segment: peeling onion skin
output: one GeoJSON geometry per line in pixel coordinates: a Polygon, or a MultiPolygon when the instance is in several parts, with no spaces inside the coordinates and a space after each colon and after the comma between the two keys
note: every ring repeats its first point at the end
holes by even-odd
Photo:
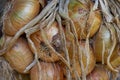
{"type": "Polygon", "coordinates": [[[9,9],[5,15],[3,22],[4,23],[3,28],[4,32],[8,35],[15,35],[17,31],[23,27],[25,25],[36,16],[37,16],[38,12],[39,14],[40,8],[39,0],[14,0],[12,3],[12,5],[10,9],[9,9]]]}
{"type": "Polygon", "coordinates": [[[104,67],[100,66],[96,66],[92,72],[87,76],[87,80],[110,80],[109,77],[109,75],[107,71],[104,67]]]}
{"type": "Polygon", "coordinates": [[[63,77],[63,72],[62,68],[59,64],[53,63],[40,62],[40,72],[39,70],[37,65],[36,65],[31,69],[30,74],[31,80],[64,80],[63,77]]]}
{"type": "MultiPolygon", "coordinates": [[[[90,46],[89,50],[90,48],[90,52],[87,54],[91,55],[89,57],[88,69],[86,73],[87,76],[94,68],[96,63],[96,61],[93,51],[92,47],[90,46]]],[[[83,65],[85,66],[84,69],[86,67],[87,63],[87,57],[85,53],[85,42],[81,42],[83,43],[80,43],[80,48],[82,55],[82,57],[83,65]],[[82,52],[83,52],[84,53],[82,53],[82,52]]],[[[79,56],[78,53],[75,57],[75,62],[76,60],[75,67],[76,65],[75,69],[78,73],[81,78],[81,67],[79,63],[78,56],[79,56]]],[[[69,47],[68,49],[70,57],[70,60],[72,60],[72,58],[73,54],[71,50],[72,50],[72,47],[69,47]]],[[[72,65],[72,69],[73,68],[73,64],[75,63],[70,64],[72,65]]],[[[74,78],[74,74],[72,73],[73,78],[74,78]]],[[[69,45],[70,45],[70,44],[69,43],[69,45]]]]}
{"type": "Polygon", "coordinates": [[[98,10],[92,11],[92,9],[90,5],[92,5],[93,8],[93,5],[91,1],[90,4],[86,3],[87,4],[83,4],[76,0],[70,0],[70,3],[68,8],[70,9],[68,9],[70,18],[73,20],[78,36],[78,39],[86,39],[86,38],[88,34],[89,33],[90,33],[89,37],[92,37],[98,30],[100,26],[102,20],[100,11],[98,10]]]}
{"type": "Polygon", "coordinates": [[[5,59],[9,62],[13,69],[14,69],[20,73],[24,73],[25,74],[29,73],[29,71],[25,73],[24,71],[27,66],[33,61],[33,55],[30,49],[29,48],[28,44],[27,43],[23,38],[19,38],[16,42],[14,46],[6,53],[4,55],[5,59]]]}
{"type": "MultiPolygon", "coordinates": [[[[48,47],[47,49],[47,46],[44,42],[41,36],[40,31],[36,32],[35,33],[31,35],[31,39],[34,43],[37,49],[38,55],[39,58],[44,61],[49,62],[54,62],[59,60],[59,58],[56,54],[56,53],[51,52],[51,49],[50,51],[48,47]]],[[[58,25],[57,22],[54,22],[51,26],[50,28],[46,29],[44,29],[46,33],[46,35],[48,39],[48,40],[53,47],[56,51],[57,52],[61,54],[62,56],[63,54],[62,50],[61,46],[62,48],[59,34],[58,26],[57,28],[58,25]]]]}
{"type": "MultiPolygon", "coordinates": [[[[110,51],[111,48],[113,44],[112,39],[111,41],[112,36],[108,28],[104,25],[102,25],[98,33],[96,34],[95,39],[93,45],[96,59],[97,62],[102,62],[102,58],[103,44],[103,40],[104,42],[105,49],[104,56],[104,62],[106,63],[107,62],[107,58],[109,54],[108,49],[110,51]]],[[[116,43],[116,46],[112,54],[110,62],[111,61],[114,59],[116,59],[114,58],[118,56],[118,51],[119,47],[118,49],[119,45],[118,47],[116,43]]],[[[112,29],[112,30],[116,36],[116,32],[113,26],[112,29]]],[[[116,38],[117,40],[117,35],[116,38]]]]}

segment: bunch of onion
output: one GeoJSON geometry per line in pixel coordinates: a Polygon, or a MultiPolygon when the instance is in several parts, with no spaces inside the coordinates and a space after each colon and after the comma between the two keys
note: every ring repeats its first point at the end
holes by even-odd
{"type": "Polygon", "coordinates": [[[68,8],[69,15],[72,20],[74,23],[76,29],[77,35],[78,33],[78,38],[81,39],[85,39],[87,37],[88,33],[90,33],[89,37],[92,37],[98,30],[101,23],[101,15],[100,10],[95,10],[93,9],[93,5],[92,1],[88,0],[90,1],[86,2],[83,3],[78,0],[70,0],[70,2],[68,8]]]}
{"type": "Polygon", "coordinates": [[[15,0],[11,1],[11,2],[8,6],[4,13],[5,13],[4,16],[3,24],[3,28],[4,32],[8,35],[15,35],[17,31],[18,31],[29,22],[39,13],[40,9],[40,7],[39,0],[15,0]]]}
{"type": "Polygon", "coordinates": [[[47,38],[47,40],[57,53],[61,55],[62,57],[63,55],[62,48],[62,44],[61,43],[59,31],[57,22],[53,22],[53,23],[50,27],[46,28],[44,28],[44,33],[45,31],[44,35],[45,33],[44,37],[40,30],[34,33],[30,36],[31,39],[35,45],[36,49],[37,49],[38,57],[39,58],[42,60],[46,61],[47,62],[54,62],[59,60],[59,58],[56,54],[56,53],[51,50],[48,44],[45,43],[46,41],[47,38]],[[44,39],[44,38],[46,35],[46,39],[44,39]]]}
{"type": "MultiPolygon", "coordinates": [[[[33,61],[33,55],[30,49],[29,48],[28,44],[26,40],[22,38],[19,38],[11,49],[4,54],[5,59],[8,61],[12,68],[21,73],[29,73],[29,70],[28,72],[24,72],[24,71],[29,64],[33,61]]],[[[6,39],[6,43],[10,43],[8,42],[10,41],[12,37],[8,37],[7,35],[6,39]]]]}
{"type": "MultiPolygon", "coordinates": [[[[94,50],[97,63],[98,62],[102,62],[102,64],[107,63],[108,66],[111,70],[116,71],[118,71],[113,68],[114,64],[117,65],[115,64],[119,61],[119,57],[118,50],[119,52],[118,40],[116,31],[114,27],[115,26],[109,23],[104,23],[106,24],[102,24],[98,33],[96,34],[93,46],[94,46],[94,50]],[[111,61],[112,63],[113,64],[110,63],[111,61]]],[[[119,64],[120,63],[116,64],[119,65],[119,64]]]]}
{"type": "Polygon", "coordinates": [[[31,80],[64,80],[63,77],[63,72],[62,68],[59,64],[55,63],[51,63],[41,62],[41,60],[37,66],[37,64],[31,69],[30,74],[31,80]]]}
{"type": "Polygon", "coordinates": [[[101,65],[96,65],[96,66],[92,72],[87,76],[87,80],[110,80],[110,76],[107,69],[101,65]]]}
{"type": "Polygon", "coordinates": [[[80,52],[83,64],[84,68],[82,68],[81,69],[81,65],[79,61],[81,60],[79,56],[78,58],[79,54],[77,54],[79,53],[75,54],[75,58],[73,53],[72,49],[73,51],[72,47],[73,48],[70,44],[70,43],[67,44],[70,58],[72,70],[73,70],[72,75],[73,78],[77,77],[81,77],[83,73],[84,75],[84,73],[87,75],[94,69],[96,61],[95,58],[92,47],[89,45],[89,50],[88,51],[84,48],[88,48],[86,46],[86,44],[84,41],[80,42],[79,41],[80,47],[81,52],[80,50],[80,52]],[[85,69],[83,70],[86,72],[82,73],[82,69],[85,69]],[[75,62],[73,62],[73,59],[75,59],[75,62]],[[86,55],[87,53],[89,56],[89,57],[86,55]],[[75,70],[75,74],[74,72],[75,70]]]}
{"type": "MultiPolygon", "coordinates": [[[[2,55],[8,51],[11,50],[11,47],[14,46],[15,43],[19,37],[23,34],[26,29],[28,29],[29,26],[31,26],[32,27],[35,23],[34,19],[42,9],[42,7],[46,6],[45,5],[45,1],[47,0],[40,1],[42,0],[25,0],[27,1],[23,0],[11,0],[7,7],[7,9],[5,9],[3,24],[3,33],[5,33],[7,35],[12,35],[13,37],[8,44],[5,43],[6,46],[2,47],[4,49],[0,50],[1,54],[2,55]],[[27,24],[31,22],[32,20],[33,22],[32,21],[31,25],[29,25],[27,24]],[[23,26],[28,26],[27,28],[23,26]]],[[[38,22],[37,20],[36,24],[38,22]]]]}

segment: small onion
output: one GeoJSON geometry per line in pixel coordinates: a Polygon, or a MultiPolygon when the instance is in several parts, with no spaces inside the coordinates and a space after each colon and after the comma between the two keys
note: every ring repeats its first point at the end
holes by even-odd
{"type": "MultiPolygon", "coordinates": [[[[90,45],[89,49],[89,53],[88,51],[89,57],[89,59],[86,55],[85,44],[85,42],[81,42],[83,43],[80,43],[80,48],[82,55],[82,59],[84,67],[85,70],[87,63],[87,58],[89,62],[88,65],[88,67],[85,74],[87,75],[94,69],[96,61],[93,53],[93,50],[90,45]]],[[[74,68],[73,65],[75,64],[75,69],[78,73],[79,76],[81,76],[81,65],[80,67],[79,60],[81,60],[77,57],[79,56],[78,53],[75,57],[75,59],[76,63],[75,63],[70,64],[72,65],[72,70],[74,68]]],[[[71,50],[73,50],[71,48],[73,47],[71,47],[67,50],[69,50],[70,60],[74,59],[72,58],[73,56],[73,54],[71,50]]],[[[75,77],[74,74],[72,74],[73,78],[75,77]]]]}
{"type": "Polygon", "coordinates": [[[39,12],[40,7],[39,0],[14,0],[12,3],[11,8],[7,11],[5,15],[4,19],[3,23],[4,21],[4,32],[8,35],[15,35],[17,31],[25,25],[36,16],[39,12]]]}
{"type": "Polygon", "coordinates": [[[31,69],[31,71],[30,71],[30,77],[31,77],[31,80],[63,80],[63,70],[62,70],[62,67],[59,65],[55,63],[46,63],[46,62],[41,62],[39,63],[40,64],[38,68],[38,65],[36,65],[31,69]],[[41,67],[39,68],[39,67],[41,67]],[[39,70],[40,69],[40,70],[39,70]]]}
{"type": "MultiPolygon", "coordinates": [[[[6,53],[4,55],[5,59],[9,62],[12,67],[12,68],[21,73],[24,73],[25,68],[33,61],[33,56],[31,50],[30,50],[28,45],[26,41],[24,39],[20,38],[16,41],[16,42],[14,46],[6,53]]],[[[10,40],[10,37],[8,37],[7,40],[10,40]]],[[[28,73],[27,71],[26,73],[28,73]]]]}
{"type": "MultiPolygon", "coordinates": [[[[57,55],[56,57],[56,53],[51,52],[51,51],[44,42],[42,36],[41,38],[41,34],[39,30],[38,32],[35,32],[35,33],[31,35],[31,38],[35,45],[37,49],[38,55],[40,59],[45,61],[50,62],[58,61],[59,59],[57,55]]],[[[62,55],[63,53],[61,51],[61,46],[62,48],[60,38],[59,31],[57,26],[58,26],[57,22],[55,22],[48,28],[46,28],[44,29],[46,33],[45,33],[47,37],[47,39],[52,46],[56,51],[62,55]]]]}
{"type": "Polygon", "coordinates": [[[87,76],[87,80],[110,80],[109,77],[108,71],[103,67],[100,65],[98,66],[96,66],[92,72],[87,76]]]}
{"type": "MultiPolygon", "coordinates": [[[[102,24],[104,25],[101,25],[99,32],[96,34],[95,39],[93,44],[94,48],[95,55],[97,63],[98,62],[102,62],[103,60],[105,64],[107,62],[107,58],[111,49],[111,48],[113,45],[112,37],[111,32],[106,26],[107,25],[102,24]]],[[[118,49],[119,49],[116,43],[116,46],[112,54],[110,61],[111,61],[117,57],[118,55],[118,49]]],[[[115,36],[115,37],[117,41],[116,32],[113,26],[111,26],[111,30],[112,30],[115,36]]]]}
{"type": "MultiPolygon", "coordinates": [[[[92,11],[94,10],[90,9],[90,4],[91,6],[92,2],[84,4],[83,4],[76,0],[70,0],[70,3],[68,8],[70,9],[68,9],[70,18],[73,20],[75,26],[78,36],[79,39],[85,39],[87,37],[88,33],[90,33],[89,37],[92,37],[98,30],[101,23],[101,15],[99,10],[92,11]]],[[[93,5],[92,6],[93,8],[93,5]]]]}

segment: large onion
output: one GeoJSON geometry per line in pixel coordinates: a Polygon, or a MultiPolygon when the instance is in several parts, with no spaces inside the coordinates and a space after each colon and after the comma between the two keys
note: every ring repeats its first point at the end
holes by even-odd
{"type": "MultiPolygon", "coordinates": [[[[59,59],[57,55],[56,57],[56,53],[53,53],[44,42],[43,37],[42,39],[40,31],[36,32],[35,33],[31,35],[31,38],[35,45],[37,49],[38,55],[40,59],[45,61],[50,62],[58,61],[59,59]]],[[[59,32],[58,27],[57,28],[58,24],[55,22],[48,28],[46,28],[44,29],[46,33],[45,33],[49,42],[56,51],[62,55],[63,53],[61,51],[61,46],[62,48],[61,44],[59,32]]]]}
{"type": "MultiPolygon", "coordinates": [[[[118,58],[119,54],[118,56],[119,47],[117,43],[118,43],[118,39],[116,35],[117,35],[116,31],[114,27],[114,25],[107,23],[104,24],[103,23],[98,33],[95,38],[94,45],[94,49],[96,58],[98,62],[102,62],[102,64],[107,63],[108,68],[109,67],[111,71],[117,72],[119,71],[115,68],[114,67],[114,63],[116,65],[116,62],[119,61],[119,56],[118,58]],[[115,63],[114,61],[112,65],[111,62],[111,60],[112,62],[114,59],[115,63]]],[[[118,66],[119,64],[120,63],[117,64],[118,66]]]]}
{"type": "MultiPolygon", "coordinates": [[[[81,52],[80,50],[82,56],[83,66],[84,64],[84,69],[86,69],[85,71],[87,72],[85,74],[87,75],[94,69],[96,61],[93,53],[93,50],[89,44],[90,48],[89,46],[89,51],[88,53],[85,49],[85,42],[81,42],[83,43],[80,43],[80,48],[81,52]],[[88,68],[86,70],[87,64],[87,61],[90,61],[88,63],[88,68]],[[89,58],[88,58],[86,54],[90,55],[89,56],[89,58]],[[87,59],[88,59],[89,60],[87,60],[87,59]]],[[[72,70],[73,68],[76,72],[77,70],[77,72],[80,77],[82,73],[80,64],[79,63],[80,58],[77,57],[80,55],[76,54],[75,58],[74,56],[76,62],[74,63],[71,62],[72,68],[72,70]],[[75,69],[74,69],[74,65],[75,65],[75,69]]],[[[70,45],[70,48],[68,49],[69,51],[70,59],[72,62],[73,57],[72,48],[70,45]]],[[[73,74],[73,77],[75,77],[73,72],[72,76],[73,74]]]]}
{"type": "Polygon", "coordinates": [[[35,65],[31,70],[30,77],[31,75],[31,80],[63,80],[63,71],[61,66],[55,63],[51,63],[42,62],[38,63],[40,64],[38,68],[38,65],[35,65]]]}
{"type": "Polygon", "coordinates": [[[12,3],[11,8],[9,9],[5,15],[4,20],[4,32],[9,35],[15,35],[15,34],[19,29],[25,25],[37,15],[39,11],[40,7],[39,0],[14,0],[12,3]]]}
{"type": "Polygon", "coordinates": [[[81,3],[77,0],[70,0],[69,9],[69,15],[71,19],[72,19],[75,25],[75,26],[78,36],[79,39],[85,39],[88,34],[89,33],[90,33],[89,37],[91,37],[98,31],[101,21],[101,15],[99,10],[94,10],[96,11],[92,10],[92,9],[90,5],[92,5],[93,8],[92,2],[90,1],[89,0],[90,3],[83,4],[81,3]]]}
{"type": "MultiPolygon", "coordinates": [[[[24,39],[20,38],[19,38],[15,44],[8,52],[4,54],[5,58],[10,64],[12,67],[12,68],[21,73],[24,73],[25,68],[32,62],[33,58],[33,56],[31,50],[29,48],[27,43],[24,39]]],[[[10,40],[10,36],[9,38],[6,39],[9,40],[10,40]]],[[[27,71],[26,73],[28,73],[27,71]]]]}
{"type": "MultiPolygon", "coordinates": [[[[110,29],[107,28],[105,24],[101,25],[101,27],[95,38],[94,45],[93,44],[94,48],[95,55],[97,62],[102,62],[102,60],[105,64],[107,62],[107,58],[109,54],[114,42],[113,42],[112,38],[113,34],[112,36],[110,29]]],[[[112,53],[111,60],[112,60],[118,56],[118,49],[119,49],[117,45],[116,46],[113,52],[112,53]]],[[[116,40],[117,40],[116,32],[113,26],[111,26],[111,29],[115,36],[116,40]]],[[[110,27],[109,25],[108,27],[110,27]]]]}
{"type": "Polygon", "coordinates": [[[102,66],[102,65],[97,66],[99,65],[97,65],[91,73],[87,76],[87,80],[110,80],[109,77],[108,71],[103,67],[102,66]]]}

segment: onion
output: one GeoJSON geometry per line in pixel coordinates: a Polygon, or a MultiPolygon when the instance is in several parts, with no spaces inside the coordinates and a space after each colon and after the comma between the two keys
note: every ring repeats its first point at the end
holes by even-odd
{"type": "MultiPolygon", "coordinates": [[[[40,31],[36,32],[30,36],[32,37],[31,38],[35,45],[37,49],[38,55],[40,59],[45,61],[50,62],[58,61],[59,59],[57,55],[55,54],[57,53],[53,53],[44,42],[43,37],[42,39],[40,31]]],[[[47,39],[52,46],[56,51],[62,55],[63,55],[62,51],[61,50],[62,48],[60,47],[62,47],[60,39],[59,31],[57,26],[59,25],[55,22],[48,28],[46,28],[44,29],[46,33],[45,33],[47,37],[47,39]]]]}
{"type": "MultiPolygon", "coordinates": [[[[89,44],[89,52],[88,52],[89,58],[86,56],[87,51],[85,50],[85,42],[80,43],[80,49],[82,54],[81,55],[82,55],[82,61],[83,61],[84,69],[86,69],[85,71],[87,72],[85,73],[87,76],[94,68],[95,67],[95,63],[96,63],[95,57],[94,58],[93,50],[89,44]],[[87,66],[87,58],[89,62],[88,62],[88,66],[87,66]],[[86,68],[87,68],[87,69],[86,68]]],[[[73,70],[77,71],[78,75],[79,75],[79,77],[81,77],[81,74],[82,74],[81,67],[79,63],[79,58],[78,58],[79,55],[77,53],[75,57],[75,63],[73,63],[71,62],[71,66],[73,70]],[[75,65],[75,69],[74,69],[74,65],[75,65]]],[[[70,59],[72,61],[73,58],[72,47],[71,46],[68,48],[69,54],[70,55],[70,59]]],[[[72,73],[73,79],[75,77],[74,73],[72,73]]]]}
{"type": "MultiPolygon", "coordinates": [[[[95,35],[94,45],[93,43],[94,49],[96,60],[98,62],[102,62],[102,60],[105,64],[107,62],[107,58],[113,45],[113,42],[111,32],[106,26],[104,23],[103,25],[101,25],[100,29],[96,36],[95,35]]],[[[117,55],[118,57],[118,49],[119,49],[117,45],[116,46],[113,52],[112,53],[110,61],[111,61],[115,58],[116,58],[117,55]]],[[[111,26],[111,30],[112,30],[115,36],[116,40],[117,40],[116,32],[113,26],[111,26]]],[[[109,25],[108,27],[110,27],[109,25]]]]}
{"type": "Polygon", "coordinates": [[[109,77],[108,71],[103,67],[101,66],[103,65],[98,65],[100,66],[96,66],[92,72],[87,76],[87,80],[110,80],[109,77]]]}
{"type": "MultiPolygon", "coordinates": [[[[12,67],[12,68],[21,73],[24,73],[25,68],[33,61],[33,56],[31,50],[29,48],[27,43],[24,39],[20,38],[19,38],[15,44],[9,51],[4,54],[5,59],[9,62],[12,67]]],[[[7,40],[10,40],[10,37],[7,37],[7,40]]],[[[27,71],[26,73],[28,73],[27,71]]]]}
{"type": "Polygon", "coordinates": [[[90,0],[90,3],[85,3],[83,4],[76,0],[70,0],[70,3],[68,8],[70,9],[68,9],[70,18],[73,20],[75,26],[78,36],[79,39],[85,39],[87,37],[88,33],[90,34],[89,37],[91,37],[98,31],[101,21],[101,15],[99,10],[94,10],[96,11],[92,10],[92,9],[90,5],[92,5],[93,8],[92,2],[90,0]]]}
{"type": "Polygon", "coordinates": [[[14,0],[11,5],[11,8],[5,13],[4,22],[3,20],[4,24],[4,32],[8,35],[15,35],[17,31],[25,25],[36,16],[39,12],[40,7],[39,0],[14,0]]]}
{"type": "Polygon", "coordinates": [[[30,74],[31,80],[63,80],[63,71],[61,66],[55,63],[51,63],[41,62],[39,63],[39,67],[36,65],[31,69],[30,74]]]}
{"type": "MultiPolygon", "coordinates": [[[[98,62],[102,62],[102,64],[107,63],[107,65],[110,69],[110,70],[115,72],[119,72],[115,67],[114,69],[114,64],[111,64],[111,60],[112,62],[115,58],[116,60],[118,56],[118,53],[119,47],[117,43],[118,43],[117,33],[114,27],[115,26],[109,23],[105,23],[104,25],[103,23],[98,33],[95,38],[94,45],[94,50],[97,61],[98,62]]],[[[118,60],[119,62],[119,59],[118,60]]]]}

